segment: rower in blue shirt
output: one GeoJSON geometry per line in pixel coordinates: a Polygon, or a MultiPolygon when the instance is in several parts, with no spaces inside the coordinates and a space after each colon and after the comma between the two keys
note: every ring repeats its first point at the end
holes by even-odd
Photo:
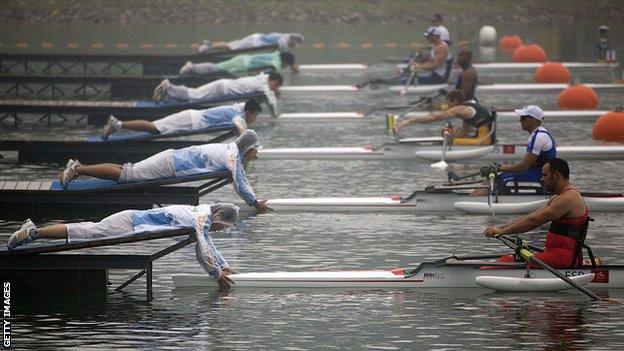
{"type": "Polygon", "coordinates": [[[210,233],[223,230],[227,232],[234,226],[238,217],[239,208],[233,204],[223,203],[217,203],[209,205],[190,206],[184,205],[177,205],[145,210],[127,210],[119,212],[105,218],[98,222],[88,222],[60,224],[37,228],[31,220],[27,219],[18,230],[8,239],[7,246],[11,250],[41,238],[52,239],[63,239],[70,241],[97,239],[172,229],[185,228],[194,228],[196,232],[196,239],[195,251],[197,260],[209,277],[217,281],[222,289],[228,289],[233,283],[227,276],[235,272],[214,245],[210,233]]]}
{"type": "Polygon", "coordinates": [[[220,106],[202,110],[188,109],[154,121],[140,120],[120,121],[112,115],[108,118],[101,135],[102,139],[105,140],[114,133],[122,129],[127,129],[135,131],[143,131],[156,134],[169,134],[186,131],[194,131],[214,127],[236,127],[239,135],[247,129],[247,125],[256,122],[257,114],[261,111],[261,107],[255,100],[251,99],[244,103],[238,103],[226,106],[220,106]]]}
{"type": "Polygon", "coordinates": [[[260,201],[256,196],[247,179],[244,167],[248,162],[257,159],[257,153],[261,146],[255,130],[248,129],[239,136],[235,142],[227,144],[212,144],[196,145],[176,150],[170,149],[163,151],[137,163],[127,163],[123,165],[108,163],[92,165],[82,165],[79,161],[70,159],[67,164],[65,170],[60,173],[59,180],[65,189],[72,180],[82,175],[118,181],[120,183],[132,183],[158,179],[223,171],[230,171],[232,176],[234,189],[248,205],[256,207],[257,211],[262,213],[267,211],[266,200],[260,201]]]}
{"type": "Polygon", "coordinates": [[[508,165],[502,165],[499,170],[502,172],[500,178],[503,183],[514,181],[519,182],[540,182],[543,165],[549,160],[557,157],[556,143],[550,132],[541,125],[544,115],[542,109],[537,106],[530,105],[517,110],[516,108],[515,113],[519,115],[522,128],[530,134],[527,144],[526,153],[523,159],[519,163],[508,165]]]}
{"type": "MultiPolygon", "coordinates": [[[[556,143],[549,131],[544,128],[541,124],[544,117],[544,113],[540,107],[533,105],[529,105],[513,111],[520,116],[520,122],[522,129],[529,133],[529,138],[527,144],[526,153],[522,160],[518,163],[506,165],[496,165],[496,171],[501,172],[499,179],[502,191],[507,191],[506,184],[510,182],[532,182],[539,183],[542,175],[542,168],[547,161],[557,157],[556,143]]],[[[471,194],[476,195],[487,195],[487,189],[477,189],[471,194]]]]}

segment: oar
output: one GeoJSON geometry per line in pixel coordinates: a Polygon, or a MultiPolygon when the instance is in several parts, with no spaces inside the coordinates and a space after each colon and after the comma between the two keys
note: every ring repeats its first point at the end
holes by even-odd
{"type": "Polygon", "coordinates": [[[403,95],[407,94],[408,88],[412,81],[416,73],[416,70],[414,70],[410,67],[412,66],[408,66],[410,70],[410,74],[406,82],[403,90],[401,94],[402,95],[403,95]]]}
{"type": "Polygon", "coordinates": [[[457,181],[470,178],[471,178],[482,175],[481,174],[481,172],[477,172],[475,173],[469,174],[462,176],[458,176],[455,172],[451,171],[449,171],[448,174],[448,180],[449,182],[453,181],[457,181]]]}
{"type": "Polygon", "coordinates": [[[430,97],[420,97],[416,100],[403,105],[385,106],[376,107],[365,112],[365,115],[369,115],[375,112],[385,110],[403,110],[407,109],[420,107],[430,102],[434,99],[440,95],[434,95],[430,97]]]}
{"type": "Polygon", "coordinates": [[[447,168],[448,164],[445,162],[445,158],[448,145],[448,140],[450,136],[448,131],[446,129],[443,134],[443,147],[441,161],[434,163],[429,166],[432,168],[447,168]]]}
{"type": "Polygon", "coordinates": [[[582,286],[573,281],[557,270],[551,267],[539,259],[529,250],[515,244],[514,244],[512,240],[504,236],[497,236],[496,238],[498,239],[509,247],[515,249],[520,249],[520,253],[521,257],[530,262],[534,262],[541,267],[547,270],[573,287],[585,294],[594,300],[602,300],[599,296],[582,286]]]}
{"type": "Polygon", "coordinates": [[[488,176],[489,187],[488,188],[488,206],[491,212],[492,216],[496,216],[492,206],[492,195],[495,189],[494,188],[495,173],[491,172],[488,176]]]}

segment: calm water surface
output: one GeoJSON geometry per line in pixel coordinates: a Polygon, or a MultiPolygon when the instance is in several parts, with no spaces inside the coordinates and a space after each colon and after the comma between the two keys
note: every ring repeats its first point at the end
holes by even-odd
{"type": "MultiPolygon", "coordinates": [[[[307,349],[433,349],[437,350],[486,349],[614,350],[623,348],[623,305],[592,303],[579,293],[528,294],[516,295],[474,290],[282,290],[216,291],[174,289],[171,274],[202,272],[195,260],[193,248],[189,246],[155,262],[155,302],[145,305],[143,284],[135,283],[122,293],[111,293],[104,305],[79,300],[68,303],[55,295],[20,303],[23,307],[13,309],[13,344],[15,348],[147,349],[300,350],[307,349]]],[[[499,217],[452,215],[417,216],[405,214],[288,213],[244,216],[231,236],[216,236],[215,243],[233,267],[240,271],[315,270],[410,267],[421,261],[454,254],[495,253],[504,251],[499,243],[481,236],[484,226],[502,223],[510,218],[499,217]]],[[[251,184],[261,198],[320,196],[407,195],[445,177],[445,173],[418,162],[396,162],[264,160],[252,164],[248,172],[251,184]]],[[[383,116],[377,115],[361,123],[297,124],[261,119],[256,126],[265,147],[379,145],[394,139],[385,132],[383,116]]],[[[380,91],[367,93],[288,95],[284,97],[284,111],[366,111],[385,104],[398,104],[409,100],[380,91]]],[[[594,22],[588,22],[576,33],[510,27],[505,30],[546,42],[546,46],[564,60],[592,60],[594,22]],[[575,50],[562,50],[561,39],[572,36],[575,50]]],[[[622,162],[572,162],[572,181],[582,189],[622,191],[622,162]]],[[[587,242],[608,262],[622,262],[621,230],[624,219],[618,214],[596,214],[587,242]]],[[[311,42],[324,39],[361,41],[371,36],[378,40],[407,39],[414,29],[367,26],[366,31],[324,26],[303,31],[311,42]]],[[[77,138],[100,131],[84,124],[56,124],[49,129],[31,121],[14,131],[6,126],[0,129],[3,138],[77,138]]],[[[301,62],[379,62],[384,56],[400,54],[402,50],[377,51],[328,49],[321,52],[305,46],[300,52],[301,62]]],[[[14,165],[10,155],[0,163],[2,179],[54,179],[59,168],[46,165],[14,165]]],[[[478,97],[486,104],[501,107],[538,104],[547,109],[556,109],[556,95],[515,94],[478,97]]],[[[548,125],[560,144],[591,144],[591,124],[564,123],[548,125]]],[[[291,84],[340,84],[359,81],[363,77],[352,74],[331,77],[318,75],[287,77],[291,84]]],[[[171,241],[162,240],[119,248],[97,249],[105,253],[148,253],[164,248],[171,241]]],[[[501,124],[500,140],[523,143],[528,136],[514,123],[501,124]]],[[[229,186],[202,198],[202,202],[239,201],[229,186]]],[[[416,136],[438,135],[440,125],[412,127],[407,133],[416,136]]],[[[622,101],[622,94],[601,94],[601,108],[607,109],[622,101]]],[[[2,222],[2,243],[17,226],[16,222],[2,222]]],[[[450,168],[460,174],[472,172],[480,165],[458,165],[450,168]]],[[[113,272],[110,280],[119,284],[130,276],[131,272],[113,272]]],[[[118,30],[110,35],[94,34],[114,41],[123,37],[118,30]]],[[[252,30],[235,29],[226,31],[231,38],[252,30]]],[[[479,26],[450,26],[475,33],[479,26]]],[[[540,242],[544,228],[527,237],[540,242]]],[[[207,34],[194,29],[192,41],[207,34]]],[[[530,81],[530,75],[519,75],[518,81],[530,81]]],[[[622,292],[600,292],[621,298],[622,292]]],[[[6,35],[23,40],[17,32],[6,35]]],[[[171,35],[175,38],[183,38],[179,31],[171,35]]]]}

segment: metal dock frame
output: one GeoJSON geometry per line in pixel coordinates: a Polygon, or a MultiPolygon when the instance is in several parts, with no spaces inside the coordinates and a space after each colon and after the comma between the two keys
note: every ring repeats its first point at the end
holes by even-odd
{"type": "Polygon", "coordinates": [[[0,250],[0,276],[4,278],[19,277],[28,284],[21,289],[44,289],[46,284],[55,284],[58,280],[63,278],[73,280],[72,284],[64,279],[61,284],[66,292],[71,289],[79,293],[83,293],[93,289],[101,289],[95,292],[99,294],[107,291],[108,277],[108,270],[117,269],[121,270],[132,269],[137,269],[141,271],[113,290],[119,292],[145,274],[146,284],[146,302],[153,301],[153,262],[196,241],[195,230],[191,228],[181,228],[167,231],[151,232],[101,239],[57,244],[26,247],[10,251],[0,250]],[[151,255],[83,254],[57,254],[66,251],[139,242],[149,240],[177,237],[186,236],[186,238],[151,255]]]}

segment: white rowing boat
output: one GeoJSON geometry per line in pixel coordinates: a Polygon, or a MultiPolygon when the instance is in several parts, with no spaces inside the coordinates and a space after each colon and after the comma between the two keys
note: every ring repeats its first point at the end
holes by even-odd
{"type": "MultiPolygon", "coordinates": [[[[567,122],[594,122],[601,116],[609,112],[605,110],[552,110],[548,111],[544,111],[544,123],[567,122]]],[[[506,122],[512,122],[519,123],[519,117],[514,111],[497,111],[497,123],[506,122]]],[[[414,117],[423,117],[429,115],[429,112],[415,111],[405,114],[405,117],[409,118],[414,117]]]]}
{"type": "MultiPolygon", "coordinates": [[[[543,65],[543,63],[523,63],[501,62],[496,62],[492,63],[473,63],[473,66],[479,71],[524,71],[531,72],[543,65]]],[[[346,63],[344,64],[303,64],[299,65],[299,71],[360,71],[370,69],[369,65],[361,63],[346,63]]],[[[601,63],[579,62],[562,62],[563,65],[572,70],[578,70],[585,69],[589,70],[602,69],[615,69],[619,67],[619,63],[601,63]]],[[[405,68],[407,64],[398,64],[397,68],[405,68]]]]}
{"type": "MultiPolygon", "coordinates": [[[[404,198],[398,195],[386,196],[352,197],[277,198],[268,199],[267,206],[276,212],[387,212],[420,214],[443,213],[454,213],[461,212],[471,214],[480,214],[519,215],[528,213],[544,206],[548,200],[549,196],[526,192],[515,195],[501,195],[492,197],[490,204],[487,196],[470,196],[469,192],[473,188],[461,187],[442,187],[432,189],[415,191],[411,196],[404,198]]],[[[583,193],[585,203],[592,213],[601,212],[624,212],[624,195],[612,193],[583,193]]],[[[238,204],[242,211],[255,212],[255,209],[245,204],[238,204]]]]}
{"type": "Polygon", "coordinates": [[[366,70],[370,67],[368,65],[360,63],[351,63],[347,64],[303,64],[299,65],[299,71],[336,71],[343,70],[347,71],[354,70],[366,70]]]}
{"type": "MultiPolygon", "coordinates": [[[[499,62],[494,62],[492,63],[474,63],[473,66],[478,70],[494,70],[517,71],[532,71],[542,66],[544,63],[515,63],[511,62],[507,63],[499,62]]],[[[614,69],[620,66],[618,63],[601,63],[579,62],[563,62],[562,64],[569,69],[614,69]]]]}
{"type": "Polygon", "coordinates": [[[356,121],[360,121],[364,120],[365,114],[362,112],[314,112],[310,113],[304,112],[298,113],[282,113],[272,121],[297,122],[333,122],[356,121]]]}
{"type": "MultiPolygon", "coordinates": [[[[476,93],[498,93],[502,92],[513,93],[528,92],[557,93],[571,86],[567,84],[555,83],[544,84],[542,83],[533,83],[525,84],[519,83],[517,84],[496,84],[478,85],[476,89],[476,93]]],[[[438,92],[441,89],[453,89],[453,86],[446,84],[436,84],[434,85],[425,85],[409,86],[406,91],[405,86],[396,85],[389,88],[391,91],[402,94],[430,94],[438,92]]],[[[624,84],[620,83],[586,83],[585,85],[595,90],[613,90],[617,91],[624,88],[624,84]]]]}
{"type": "MultiPolygon", "coordinates": [[[[422,138],[403,139],[398,142],[385,144],[379,147],[366,146],[358,147],[320,147],[298,148],[266,148],[259,150],[258,157],[262,159],[341,159],[364,160],[406,160],[439,161],[442,155],[442,137],[438,138],[425,138],[429,141],[422,142],[422,138]]],[[[453,146],[446,152],[445,161],[466,162],[510,161],[519,160],[524,157],[526,146],[515,144],[499,144],[490,146],[453,146]]],[[[624,146],[557,146],[558,156],[567,160],[624,160],[624,146]]]]}
{"type": "Polygon", "coordinates": [[[285,92],[343,92],[358,91],[358,87],[354,85],[301,85],[299,86],[284,86],[280,87],[280,91],[285,92]]]}
{"type": "MultiPolygon", "coordinates": [[[[363,112],[352,111],[336,112],[302,112],[284,113],[280,114],[278,118],[273,118],[272,121],[277,122],[298,122],[303,123],[308,122],[312,123],[321,122],[325,123],[330,122],[344,122],[379,121],[379,119],[371,117],[367,119],[367,114],[363,112]]],[[[544,123],[575,122],[594,122],[601,116],[612,111],[602,110],[550,110],[544,112],[544,123]]],[[[500,123],[518,122],[519,118],[514,112],[504,111],[497,111],[497,122],[500,123]]],[[[429,115],[430,112],[424,111],[413,111],[405,114],[404,117],[408,118],[417,117],[423,117],[429,115]]],[[[396,120],[399,115],[395,115],[396,120]]],[[[270,116],[264,115],[268,118],[270,116]]]]}
{"type": "MultiPolygon", "coordinates": [[[[483,266],[493,263],[481,261],[477,262],[469,261],[448,262],[443,261],[423,262],[415,269],[323,271],[276,272],[258,273],[244,273],[232,274],[228,276],[234,283],[234,289],[247,288],[337,288],[360,289],[395,288],[415,289],[422,288],[481,288],[477,283],[477,278],[483,276],[523,279],[528,270],[518,267],[514,268],[507,266],[484,269],[483,266]]],[[[563,274],[569,277],[588,276],[596,274],[586,286],[591,289],[619,289],[624,288],[624,266],[616,265],[602,265],[593,270],[590,266],[558,270],[563,274]]],[[[217,283],[205,274],[174,274],[172,278],[176,288],[202,287],[204,288],[217,287],[217,283]]],[[[549,272],[541,269],[531,269],[531,278],[544,279],[553,279],[553,275],[549,272]]],[[[552,280],[542,281],[551,286],[552,280]]],[[[540,281],[536,281],[534,285],[539,286],[540,281]]],[[[560,290],[560,286],[556,286],[555,290],[560,290]]]]}
{"type": "MultiPolygon", "coordinates": [[[[479,71],[505,71],[510,73],[515,72],[532,72],[543,65],[543,63],[524,63],[502,62],[495,62],[491,63],[473,63],[473,66],[479,71]]],[[[570,70],[588,70],[605,69],[612,70],[619,67],[619,63],[601,63],[579,62],[563,62],[562,64],[570,70]]],[[[397,65],[397,68],[403,69],[407,67],[405,63],[397,65]]]]}

